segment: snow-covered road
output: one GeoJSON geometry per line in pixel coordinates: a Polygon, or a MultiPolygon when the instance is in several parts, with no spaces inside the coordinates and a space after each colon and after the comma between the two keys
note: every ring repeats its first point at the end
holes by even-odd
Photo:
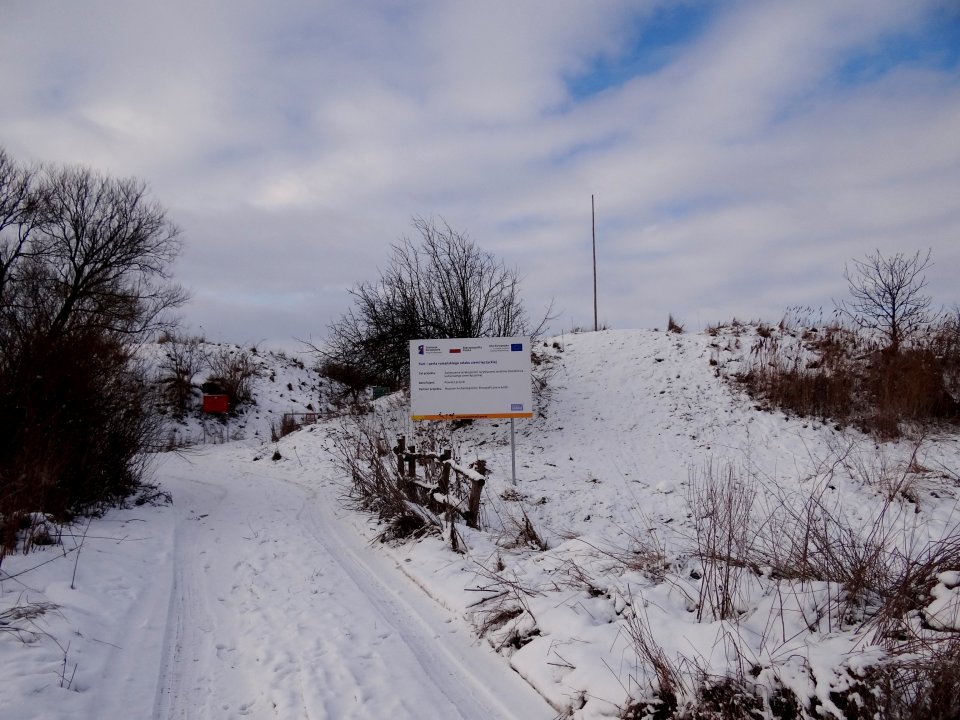
{"type": "MultiPolygon", "coordinates": [[[[173,493],[176,518],[169,609],[153,717],[161,720],[246,717],[263,718],[548,718],[554,715],[550,707],[486,647],[475,642],[464,622],[450,617],[387,558],[368,546],[336,503],[336,487],[289,480],[265,463],[240,462],[233,454],[212,452],[200,456],[168,458],[161,469],[162,484],[173,493]]],[[[130,701],[115,693],[113,703],[130,701]]]]}

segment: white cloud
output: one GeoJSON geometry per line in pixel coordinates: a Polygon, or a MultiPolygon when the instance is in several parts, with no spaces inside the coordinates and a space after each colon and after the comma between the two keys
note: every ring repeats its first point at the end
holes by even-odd
{"type": "Polygon", "coordinates": [[[838,4],[733,3],[716,5],[704,31],[670,52],[667,65],[586,98],[573,98],[568,82],[594,70],[598,61],[631,53],[630,43],[660,6],[652,2],[413,2],[146,3],[100,2],[17,4],[0,29],[0,143],[21,159],[86,163],[111,173],[144,177],[184,230],[187,248],[177,272],[197,293],[188,315],[243,337],[317,334],[350,303],[344,288],[375,276],[390,243],[410,232],[410,216],[438,214],[523,271],[531,310],[556,295],[563,325],[590,321],[590,193],[596,194],[602,316],[617,327],[663,325],[667,311],[712,322],[727,316],[780,316],[785,302],[821,304],[843,290],[842,263],[878,247],[887,252],[933,247],[932,291],[948,303],[960,262],[956,202],[960,185],[960,84],[957,73],[910,63],[853,84],[839,74],[847,58],[881,48],[888,33],[920,32],[931,4],[863,1],[838,4]]]}

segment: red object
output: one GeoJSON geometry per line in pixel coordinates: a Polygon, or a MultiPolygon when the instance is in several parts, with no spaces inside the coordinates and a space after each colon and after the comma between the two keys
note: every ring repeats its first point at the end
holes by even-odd
{"type": "Polygon", "coordinates": [[[224,394],[205,394],[203,397],[203,411],[206,413],[227,413],[229,410],[229,396],[224,394]]]}

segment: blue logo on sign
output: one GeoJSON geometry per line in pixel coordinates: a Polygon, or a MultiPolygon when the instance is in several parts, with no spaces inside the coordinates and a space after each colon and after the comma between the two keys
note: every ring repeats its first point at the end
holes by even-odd
{"type": "Polygon", "coordinates": [[[424,345],[420,344],[422,345],[418,345],[418,354],[420,355],[424,355],[424,345]]]}
{"type": "Polygon", "coordinates": [[[511,351],[522,351],[523,349],[523,344],[521,343],[512,343],[511,346],[511,351]]]}
{"type": "Polygon", "coordinates": [[[511,411],[523,411],[523,404],[519,404],[515,403],[511,405],[511,411]]]}

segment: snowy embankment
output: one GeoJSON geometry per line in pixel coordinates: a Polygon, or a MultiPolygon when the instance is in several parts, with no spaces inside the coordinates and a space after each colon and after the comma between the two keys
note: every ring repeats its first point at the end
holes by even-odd
{"type": "MultiPolygon", "coordinates": [[[[379,531],[374,521],[341,506],[346,483],[331,458],[343,421],[327,420],[269,444],[265,419],[318,402],[306,392],[316,380],[292,364],[255,384],[261,418],[247,412],[245,440],[159,457],[156,476],[174,504],[118,510],[72,528],[60,546],[2,560],[0,610],[35,608],[32,620],[7,612],[0,637],[0,705],[16,717],[283,717],[551,717],[551,709],[516,683],[518,673],[558,711],[580,718],[618,717],[631,702],[652,697],[657,682],[641,644],[655,645],[669,661],[692,657],[700,672],[723,675],[739,663],[755,670],[757,682],[786,687],[834,712],[832,695],[880,653],[856,627],[817,624],[834,597],[829,583],[778,587],[767,569],[739,574],[729,586],[734,611],[719,619],[717,585],[694,553],[712,479],[734,476],[750,497],[743,527],[762,537],[755,520],[814,494],[854,526],[868,529],[886,511],[885,538],[906,548],[954,529],[960,449],[956,436],[878,445],[856,432],[758,410],[724,379],[749,352],[750,337],[614,331],[556,338],[543,347],[548,386],[534,420],[517,422],[518,484],[510,484],[509,423],[480,422],[455,430],[446,425],[413,425],[399,396],[378,401],[371,417],[390,443],[396,434],[424,434],[449,441],[461,465],[483,458],[489,467],[480,532],[457,526],[467,552],[457,555],[438,534],[402,545],[367,545],[379,531]],[[890,503],[882,482],[909,468],[910,492],[890,503]]],[[[929,625],[956,626],[956,573],[944,572],[924,608],[929,625]]]]}

